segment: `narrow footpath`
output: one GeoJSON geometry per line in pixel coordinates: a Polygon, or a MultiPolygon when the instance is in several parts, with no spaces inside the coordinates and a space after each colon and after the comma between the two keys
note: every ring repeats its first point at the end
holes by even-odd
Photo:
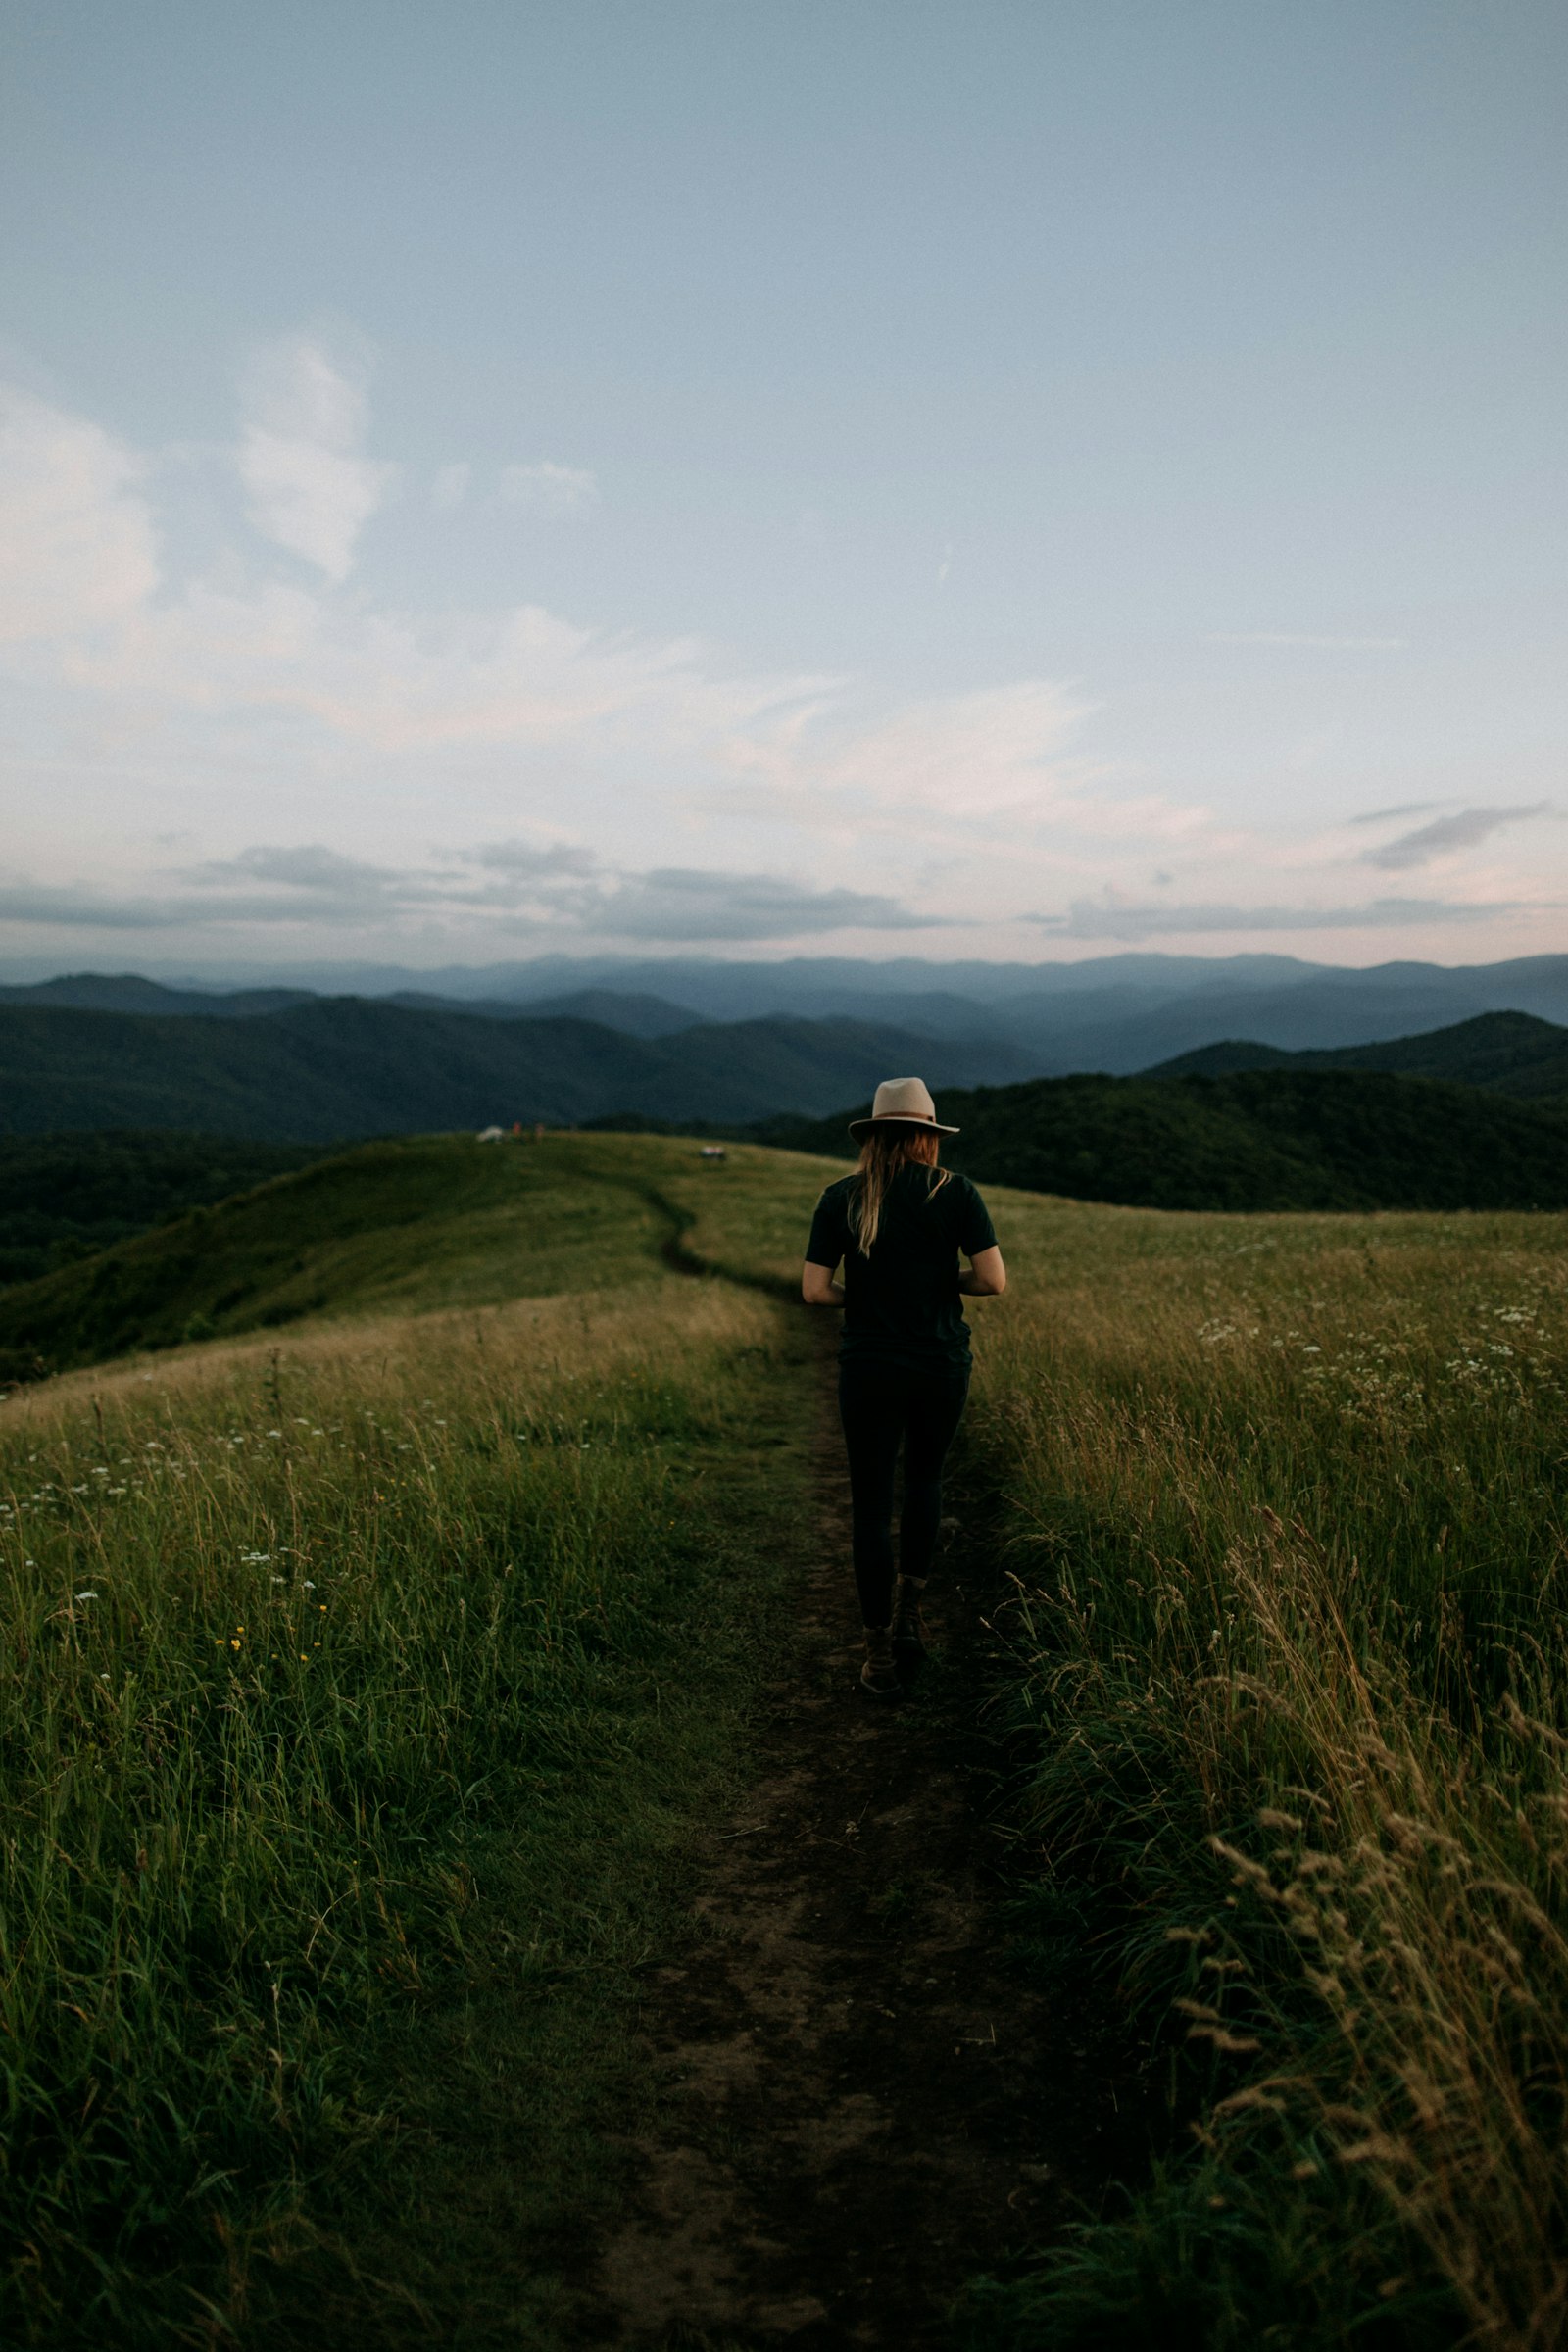
{"type": "Polygon", "coordinates": [[[586,2278],[594,2313],[591,2341],[656,2352],[788,2345],[811,2352],[854,2346],[939,2347],[949,2340],[944,2315],[968,2278],[1051,2237],[1107,2177],[1118,2132],[1117,2083],[1088,2021],[1027,1989],[1008,1962],[987,1754],[973,1721],[988,1639],[980,1594],[945,1573],[932,1581],[927,1611],[937,1649],[909,1704],[888,1709],[861,1696],[849,1566],[848,1493],[827,1380],[814,1455],[820,1539],[763,1730],[761,1773],[734,1818],[716,1824],[703,1871],[698,1949],[652,1984],[643,2024],[661,2126],[636,2145],[634,2197],[586,2278]]]}

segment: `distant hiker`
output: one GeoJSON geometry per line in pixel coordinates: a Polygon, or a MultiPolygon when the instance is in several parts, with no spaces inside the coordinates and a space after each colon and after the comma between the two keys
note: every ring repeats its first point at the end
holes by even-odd
{"type": "Polygon", "coordinates": [[[803,1270],[802,1295],[808,1305],[844,1308],[838,1395],[851,1480],[854,1570],[865,1635],[864,1690],[881,1699],[902,1696],[901,1667],[911,1674],[925,1654],[919,1604],[939,1534],[942,1464],[964,1408],[970,1372],[969,1337],[959,1296],[1001,1297],[1007,1279],[989,1213],[973,1183],[939,1166],[940,1137],[959,1131],[938,1123],[931,1095],[921,1080],[907,1077],[879,1084],[870,1115],[849,1125],[861,1150],[856,1171],[826,1188],[815,1209],[803,1270]],[[906,1454],[897,1596],[891,1528],[896,1466],[901,1440],[906,1454]],[[970,1260],[969,1272],[959,1271],[959,1252],[970,1260]]]}

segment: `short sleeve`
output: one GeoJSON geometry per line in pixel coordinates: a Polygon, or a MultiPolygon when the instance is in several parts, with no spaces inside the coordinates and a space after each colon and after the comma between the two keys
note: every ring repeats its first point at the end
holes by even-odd
{"type": "Polygon", "coordinates": [[[961,1179],[962,1191],[958,1231],[958,1246],[964,1254],[972,1258],[983,1250],[996,1246],[997,1238],[991,1217],[980,1193],[968,1179],[961,1179]]]}
{"type": "Polygon", "coordinates": [[[849,1238],[843,1200],[836,1188],[830,1188],[821,1196],[814,1211],[806,1255],[808,1262],[833,1269],[846,1257],[849,1238]]]}

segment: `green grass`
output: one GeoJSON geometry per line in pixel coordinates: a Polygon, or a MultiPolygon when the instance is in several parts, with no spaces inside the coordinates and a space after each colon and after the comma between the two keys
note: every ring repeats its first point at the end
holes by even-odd
{"type": "MultiPolygon", "coordinates": [[[[692,1835],[747,1770],[747,1714],[774,1603],[808,1545],[809,1323],[787,1310],[811,1202],[844,1162],[738,1146],[714,1168],[678,1138],[576,1135],[496,1149],[441,1138],[365,1149],[142,1239],[7,1299],[15,1336],[89,1362],[134,1334],[163,1348],[13,1394],[0,1416],[0,1746],[10,1806],[0,1861],[0,2061],[7,2103],[0,2339],[43,2345],[567,2345],[582,2338],[578,2279],[641,2098],[632,2042],[639,1970],[687,1936],[692,1835]],[[672,1273],[671,1248],[730,1280],[672,1273]],[[177,1346],[198,1314],[226,1335],[177,1346]]],[[[994,1193],[1013,1288],[979,1312],[967,1469],[1015,1582],[992,1721],[1010,1743],[1019,1964],[1102,1973],[1169,2098],[1169,2148],[1044,2260],[976,2287],[955,2327],[968,2352],[1176,2345],[1419,2352],[1471,2340],[1545,2352],[1568,2315],[1565,1570],[1568,1218],[1163,1215],[994,1193]]]]}
{"type": "Polygon", "coordinates": [[[755,1294],[663,1271],[656,1248],[675,1220],[650,1203],[648,1169],[615,1138],[529,1158],[436,1143],[265,1189],[231,1213],[242,1235],[265,1240],[280,1191],[311,1213],[313,1279],[341,1288],[281,1341],[220,1342],[16,1394],[0,1426],[0,1565],[7,1631],[0,1708],[8,1817],[0,1862],[0,2070],[8,2157],[0,2181],[0,2336],[20,2344],[571,2342],[573,2252],[618,2185],[613,2138],[638,2100],[630,2044],[639,1968],[683,1940],[686,1847],[744,1766],[746,1707],[772,1596],[791,1566],[806,1499],[799,1459],[813,1404],[800,1332],[755,1294]],[[398,1187],[399,1235],[369,1225],[365,1182],[398,1187]],[[495,1306],[468,1305],[488,1261],[495,1306]]]}
{"type": "Polygon", "coordinates": [[[1550,1217],[1174,1218],[1043,1203],[1000,1219],[1020,1285],[1005,1311],[986,1321],[974,1433],[1017,1582],[1008,1703],[1019,1760],[1019,1868],[1087,1906],[1091,1947],[1161,2055],[1178,2137],[1192,2149],[1024,2280],[976,2293],[968,2338],[976,2347],[1152,2341],[1291,2344],[1557,2343],[1568,2312],[1568,1938],[1564,1911],[1568,1692],[1564,1690],[1568,1221],[1550,1217]]]}
{"type": "Polygon", "coordinates": [[[635,1149],[619,1138],[552,1138],[541,1144],[484,1145],[463,1138],[435,1137],[367,1145],[183,1217],[0,1296],[0,1355],[56,1369],[104,1360],[125,1351],[293,1324],[305,1317],[485,1303],[574,1289],[611,1287],[653,1274],[673,1224],[635,1149]]]}
{"type": "Polygon", "coordinates": [[[568,1133],[493,1146],[456,1137],[398,1139],[360,1147],[189,1214],[0,1296],[0,1377],[24,1378],[148,1348],[373,1311],[411,1311],[620,1286],[658,1275],[688,1219],[703,1221],[705,1260],[742,1280],[798,1281],[801,1218],[838,1168],[831,1162],[736,1146],[723,1166],[707,1167],[689,1140],[568,1133]]]}

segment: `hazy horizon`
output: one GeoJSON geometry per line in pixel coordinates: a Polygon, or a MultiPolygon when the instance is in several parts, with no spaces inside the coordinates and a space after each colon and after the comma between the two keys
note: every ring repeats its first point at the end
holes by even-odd
{"type": "Polygon", "coordinates": [[[963,973],[1048,975],[1059,981],[1069,974],[1229,971],[1373,976],[1394,971],[1477,972],[1558,959],[1554,955],[1442,962],[1431,958],[1384,957],[1364,964],[1341,963],[1263,951],[1210,955],[1120,950],[1077,958],[934,957],[899,953],[880,957],[796,951],[749,955],[672,948],[666,954],[592,953],[556,949],[480,962],[454,960],[420,965],[390,958],[290,958],[265,962],[145,958],[120,963],[62,962],[59,958],[0,956],[0,986],[26,986],[67,978],[143,979],[164,986],[219,990],[272,986],[318,987],[334,975],[432,981],[557,969],[565,974],[635,973],[734,968],[753,974],[800,966],[887,974],[905,970],[917,977],[963,973]]]}

